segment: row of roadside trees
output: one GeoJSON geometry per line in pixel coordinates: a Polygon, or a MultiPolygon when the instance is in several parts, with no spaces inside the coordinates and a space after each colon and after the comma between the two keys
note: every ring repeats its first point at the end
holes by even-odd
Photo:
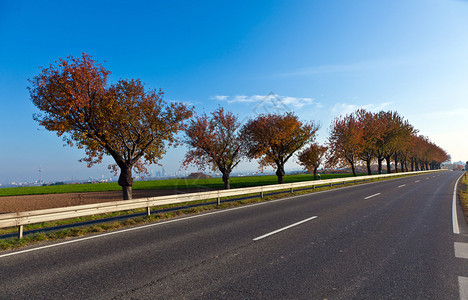
{"type": "Polygon", "coordinates": [[[356,176],[356,164],[365,164],[368,175],[372,175],[372,165],[377,163],[379,174],[383,173],[383,161],[386,161],[387,173],[391,173],[392,160],[394,164],[394,171],[399,172],[424,170],[439,169],[442,163],[448,160],[449,156],[444,150],[433,143],[426,137],[418,134],[417,130],[397,113],[393,111],[373,113],[360,108],[351,114],[334,119],[330,129],[330,136],[324,146],[314,142],[319,125],[313,122],[301,122],[294,113],[261,115],[247,121],[244,125],[239,124],[236,116],[220,108],[208,116],[204,114],[192,119],[186,131],[186,142],[189,148],[184,161],[185,165],[194,164],[203,169],[208,166],[215,171],[220,171],[226,188],[229,188],[229,177],[233,169],[243,158],[259,160],[260,167],[271,166],[275,168],[279,184],[284,182],[284,165],[296,153],[299,164],[316,177],[317,169],[322,165],[332,168],[350,166],[354,176],[356,176]]]}
{"type": "Polygon", "coordinates": [[[449,159],[449,155],[441,148],[429,140],[429,138],[418,134],[417,130],[406,120],[396,112],[388,111],[383,111],[376,113],[369,112],[363,109],[359,109],[351,114],[337,118],[333,122],[330,129],[330,136],[328,140],[328,165],[336,165],[349,164],[355,176],[355,167],[358,162],[362,162],[366,165],[368,174],[371,175],[371,165],[376,162],[378,166],[378,172],[382,174],[382,162],[386,161],[387,172],[391,173],[391,160],[394,164],[396,173],[400,167],[400,172],[436,169],[440,168],[441,164],[449,159]]]}
{"type": "Polygon", "coordinates": [[[355,176],[355,166],[361,161],[366,162],[369,174],[371,164],[377,162],[381,173],[383,160],[387,161],[387,171],[390,172],[390,160],[395,160],[395,166],[401,165],[401,171],[438,168],[448,157],[447,153],[424,137],[417,135],[417,131],[405,120],[395,112],[381,112],[376,114],[361,110],[335,120],[330,129],[330,136],[326,145],[315,144],[316,135],[320,126],[312,121],[304,123],[293,113],[260,115],[241,125],[236,116],[220,107],[210,114],[194,115],[193,109],[182,103],[166,103],[163,99],[164,93],[160,90],[149,90],[137,79],[121,79],[115,84],[108,84],[107,79],[110,72],[84,52],[80,58],[71,57],[57,61],[41,71],[39,75],[31,79],[29,90],[32,101],[41,112],[33,118],[48,130],[56,132],[69,145],[85,149],[86,157],[82,159],[89,167],[102,161],[105,155],[111,156],[116,163],[108,167],[120,175],[118,182],[122,187],[124,199],[131,199],[133,182],[132,171],[147,173],[146,166],[157,163],[165,153],[168,146],[177,146],[185,143],[189,148],[184,160],[184,165],[197,165],[200,169],[209,168],[221,172],[225,188],[229,188],[229,176],[242,159],[258,159],[261,168],[271,166],[275,168],[279,183],[284,183],[285,163],[296,154],[299,163],[306,169],[316,174],[317,168],[325,162],[330,167],[350,165],[355,176]],[[181,140],[177,134],[182,131],[186,139],[181,140]]]}

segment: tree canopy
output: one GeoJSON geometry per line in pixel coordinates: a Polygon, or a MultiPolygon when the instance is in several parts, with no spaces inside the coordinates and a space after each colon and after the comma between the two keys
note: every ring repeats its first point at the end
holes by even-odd
{"type": "Polygon", "coordinates": [[[363,149],[363,135],[364,137],[363,125],[358,120],[354,114],[351,114],[344,117],[336,118],[333,122],[330,128],[330,134],[327,145],[329,150],[328,163],[330,165],[338,165],[342,166],[348,163],[351,167],[353,175],[356,176],[356,172],[355,169],[359,156],[363,149]]]}
{"type": "Polygon", "coordinates": [[[284,168],[285,164],[291,157],[294,153],[310,142],[314,141],[315,135],[320,126],[312,122],[306,123],[301,122],[297,116],[290,112],[282,115],[274,114],[260,115],[253,119],[248,120],[241,130],[241,135],[246,145],[248,159],[259,159],[260,167],[272,166],[277,168],[276,173],[279,184],[283,183],[285,173],[284,168]]]}
{"type": "Polygon", "coordinates": [[[32,101],[41,112],[33,118],[48,130],[56,132],[58,136],[62,136],[67,145],[85,149],[86,157],[82,159],[90,167],[97,163],[101,163],[104,155],[111,155],[117,164],[109,167],[115,170],[120,167],[119,185],[122,186],[124,199],[132,199],[132,168],[139,172],[146,172],[145,165],[156,163],[165,153],[166,145],[174,145],[178,143],[175,134],[184,127],[184,120],[190,118],[192,111],[186,105],[179,103],[166,103],[163,99],[164,93],[160,90],[147,90],[139,79],[119,80],[117,84],[107,85],[107,78],[110,72],[84,52],[80,58],[69,56],[67,60],[60,59],[46,68],[38,75],[30,80],[31,85],[29,89],[32,101]]]}
{"type": "Polygon", "coordinates": [[[349,164],[355,176],[355,165],[362,161],[367,166],[367,173],[371,176],[371,164],[377,160],[379,173],[382,173],[382,162],[385,158],[387,165],[387,172],[391,173],[391,161],[394,161],[395,172],[398,172],[398,165],[402,172],[410,170],[407,165],[411,164],[411,170],[424,170],[440,168],[441,164],[449,158],[448,154],[442,149],[434,144],[426,137],[417,135],[417,130],[406,120],[397,113],[392,111],[375,113],[370,112],[360,109],[349,115],[335,119],[331,127],[331,133],[328,141],[329,149],[328,166],[349,164]]]}
{"type": "Polygon", "coordinates": [[[207,165],[214,171],[218,170],[222,173],[224,185],[226,189],[230,188],[229,178],[232,171],[240,162],[245,153],[242,140],[239,135],[239,130],[240,124],[235,115],[229,112],[225,112],[221,107],[211,113],[210,117],[205,114],[196,117],[191,120],[188,127],[185,132],[186,134],[186,144],[190,147],[185,156],[184,165],[194,164],[203,170],[207,165]]]}
{"type": "Polygon", "coordinates": [[[314,179],[317,180],[317,170],[322,163],[323,162],[323,158],[327,150],[327,146],[322,146],[317,143],[313,143],[308,147],[298,153],[298,160],[300,165],[306,170],[310,173],[314,173],[314,179]]]}

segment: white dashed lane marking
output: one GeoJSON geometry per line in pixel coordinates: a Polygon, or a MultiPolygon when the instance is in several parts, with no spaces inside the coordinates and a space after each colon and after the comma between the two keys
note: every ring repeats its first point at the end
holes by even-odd
{"type": "Polygon", "coordinates": [[[459,286],[460,299],[463,300],[468,300],[468,278],[459,276],[458,278],[459,286]]]}
{"type": "Polygon", "coordinates": [[[467,259],[468,257],[468,243],[464,243],[456,242],[454,243],[455,255],[458,258],[463,258],[467,259]]]}
{"type": "MultiPolygon", "coordinates": [[[[468,243],[455,242],[454,245],[454,251],[455,255],[457,258],[468,259],[468,243]]],[[[458,277],[459,289],[460,299],[464,300],[468,300],[468,277],[464,277],[460,276],[458,277]]]]}
{"type": "Polygon", "coordinates": [[[379,195],[382,193],[377,193],[375,194],[374,194],[364,198],[364,199],[368,199],[379,195]]]}
{"type": "Polygon", "coordinates": [[[296,226],[314,219],[318,217],[316,216],[314,216],[309,218],[298,222],[287,226],[271,232],[253,239],[254,241],[258,241],[259,240],[267,237],[280,232],[296,226]]]}

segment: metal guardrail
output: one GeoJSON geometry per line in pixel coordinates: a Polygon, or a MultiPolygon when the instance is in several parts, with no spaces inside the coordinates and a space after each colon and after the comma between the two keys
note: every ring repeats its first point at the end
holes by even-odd
{"type": "Polygon", "coordinates": [[[434,169],[429,171],[425,171],[398,173],[353,177],[348,177],[331,179],[271,185],[225,190],[171,195],[137,199],[101,203],[39,210],[4,214],[0,214],[0,228],[19,226],[18,237],[23,238],[23,226],[30,224],[94,215],[129,210],[146,208],[149,216],[151,207],[172,204],[182,203],[212,199],[217,199],[219,204],[221,198],[251,194],[258,194],[261,198],[267,192],[289,189],[292,193],[296,188],[310,187],[314,188],[320,186],[333,186],[333,184],[362,181],[405,175],[414,175],[429,172],[434,172],[434,169]]]}

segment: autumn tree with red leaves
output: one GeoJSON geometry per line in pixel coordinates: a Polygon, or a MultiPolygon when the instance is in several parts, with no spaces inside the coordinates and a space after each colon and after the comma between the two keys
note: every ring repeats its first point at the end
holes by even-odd
{"type": "Polygon", "coordinates": [[[344,117],[336,118],[333,122],[330,128],[330,135],[327,144],[329,150],[329,154],[327,158],[328,163],[331,167],[336,165],[343,166],[349,163],[354,177],[356,174],[356,163],[358,162],[359,156],[363,148],[363,140],[364,132],[362,123],[356,118],[355,114],[351,114],[344,117]]]}
{"type": "Polygon", "coordinates": [[[314,173],[314,180],[317,180],[317,170],[322,163],[325,154],[327,150],[327,146],[322,146],[317,143],[313,143],[308,147],[298,153],[298,160],[300,165],[306,170],[310,173],[314,173]]]}
{"type": "Polygon", "coordinates": [[[354,113],[358,121],[362,127],[363,133],[361,143],[361,150],[358,154],[359,158],[366,164],[367,174],[372,175],[371,165],[376,159],[380,161],[378,172],[381,173],[381,163],[383,158],[379,154],[379,145],[383,141],[383,137],[385,130],[385,124],[380,123],[376,114],[367,111],[363,109],[357,109],[354,113]]]}
{"type": "Polygon", "coordinates": [[[246,144],[247,156],[250,159],[259,159],[260,167],[262,168],[268,166],[276,167],[276,174],[278,178],[278,184],[284,183],[284,179],[285,171],[284,172],[285,163],[300,149],[309,142],[313,142],[316,133],[320,126],[312,122],[308,123],[304,123],[299,120],[297,116],[292,113],[286,113],[282,115],[276,114],[259,115],[254,119],[250,119],[243,127],[241,131],[241,135],[246,144]]]}
{"type": "Polygon", "coordinates": [[[191,117],[192,111],[184,105],[179,103],[167,104],[163,99],[163,91],[147,90],[139,80],[121,80],[116,84],[108,85],[107,78],[110,72],[84,52],[80,58],[69,56],[67,60],[60,59],[46,68],[37,76],[31,79],[29,89],[32,102],[42,112],[33,116],[36,121],[50,131],[55,131],[70,146],[76,145],[79,149],[85,149],[87,156],[81,160],[87,162],[88,167],[101,162],[105,154],[112,156],[117,165],[109,166],[115,170],[120,167],[119,185],[123,187],[123,199],[132,199],[132,168],[139,172],[146,172],[145,166],[158,161],[166,151],[166,145],[177,145],[176,133],[184,128],[184,121],[191,117]]]}
{"type": "Polygon", "coordinates": [[[219,170],[222,174],[225,189],[230,189],[230,174],[234,168],[238,165],[245,153],[242,141],[239,135],[239,128],[240,124],[236,116],[220,107],[216,111],[212,112],[210,117],[205,114],[198,116],[192,119],[186,131],[186,143],[189,147],[189,151],[185,154],[184,166],[192,164],[196,165],[203,170],[206,166],[210,167],[213,171],[219,170]]]}

